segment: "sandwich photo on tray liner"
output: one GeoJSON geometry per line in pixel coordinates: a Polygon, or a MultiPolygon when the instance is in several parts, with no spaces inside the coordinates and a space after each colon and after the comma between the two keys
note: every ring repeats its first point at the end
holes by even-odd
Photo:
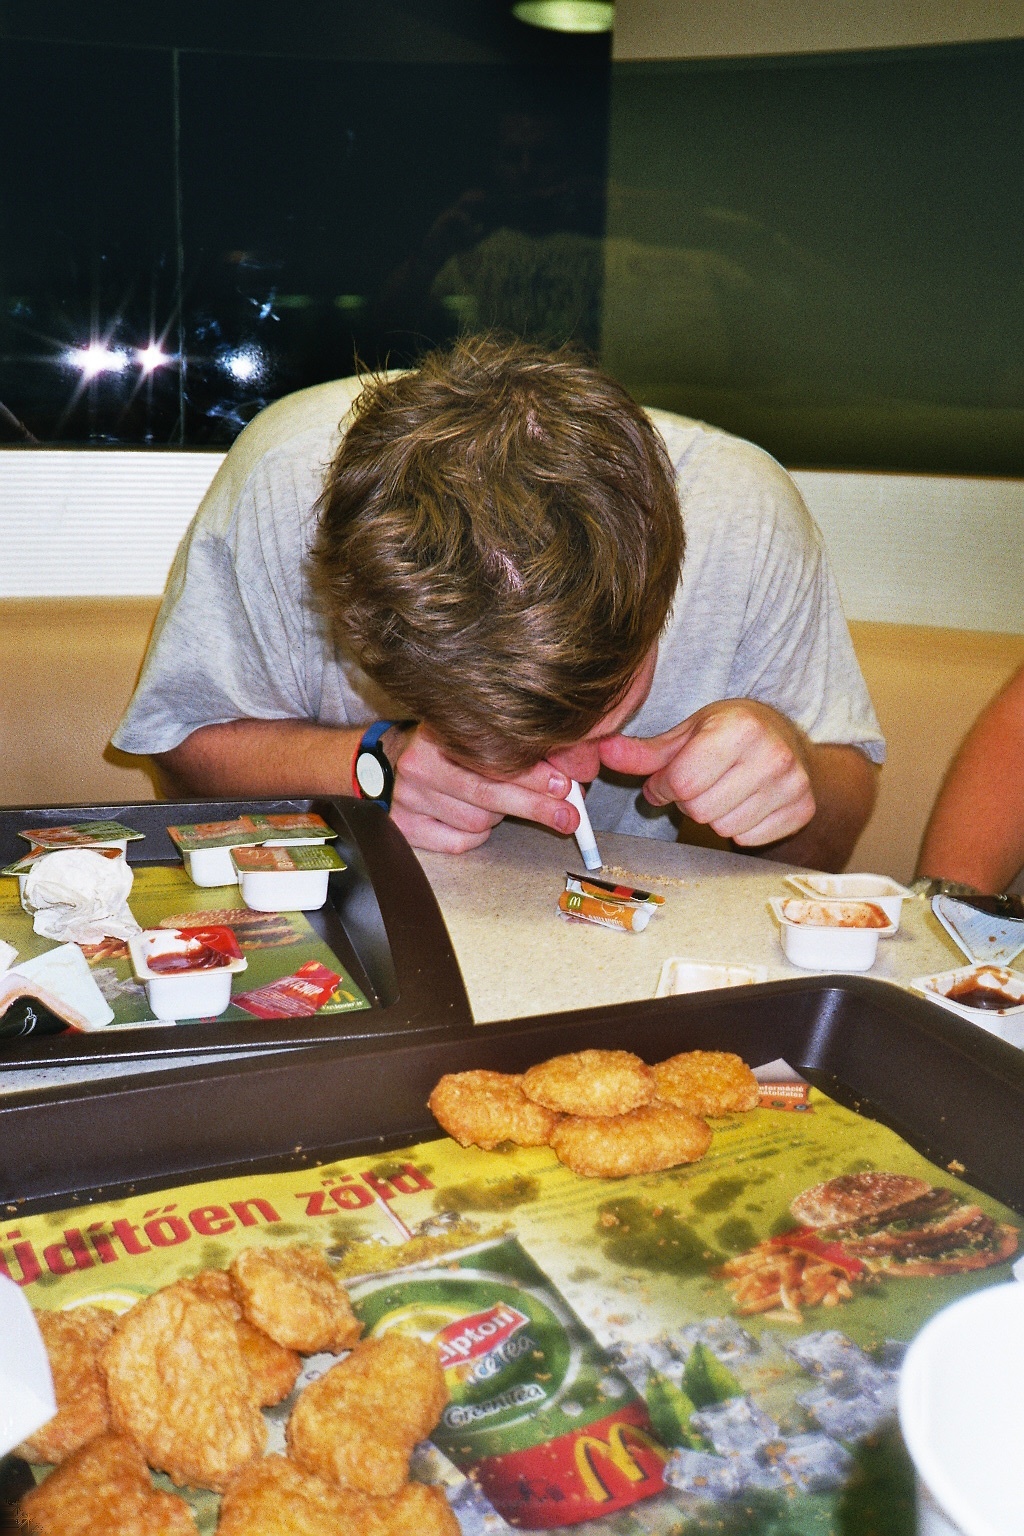
{"type": "MultiPolygon", "coordinates": [[[[7,1481],[22,1480],[17,1518],[38,1536],[72,1536],[109,1528],[112,1497],[127,1529],[243,1536],[335,1531],[390,1536],[508,1536],[513,1531],[570,1531],[590,1536],[823,1536],[856,1529],[858,1500],[892,1513],[892,1532],[914,1529],[912,1474],[894,1417],[900,1364],[908,1344],[936,1312],[968,1292],[1009,1279],[1021,1220],[947,1169],[935,1167],[892,1132],[811,1089],[802,1115],[761,1106],[706,1111],[711,1136],[698,1161],[619,1177],[580,1175],[549,1144],[465,1146],[445,1136],[400,1150],[283,1172],[243,1174],[14,1220],[0,1230],[0,1270],[19,1287],[40,1318],[56,1380],[59,1414],[19,1448],[7,1481]]],[[[555,1057],[528,1082],[544,1098],[610,1093],[609,1063],[596,1087],[555,1057]]],[[[643,1071],[620,1061],[614,1091],[620,1096],[645,1092],[643,1071]]]]}

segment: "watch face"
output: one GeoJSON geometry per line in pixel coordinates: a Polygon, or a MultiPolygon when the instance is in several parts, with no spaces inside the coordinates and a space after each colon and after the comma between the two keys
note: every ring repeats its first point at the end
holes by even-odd
{"type": "Polygon", "coordinates": [[[355,773],[358,784],[363,794],[369,799],[380,799],[384,795],[386,784],[383,766],[375,755],[369,751],[363,751],[357,757],[355,773]]]}

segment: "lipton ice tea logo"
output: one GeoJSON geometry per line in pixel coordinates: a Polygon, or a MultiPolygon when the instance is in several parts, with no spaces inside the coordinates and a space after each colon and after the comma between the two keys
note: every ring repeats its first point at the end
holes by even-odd
{"type": "Polygon", "coordinates": [[[667,1453],[651,1435],[637,1425],[621,1421],[610,1423],[607,1439],[594,1434],[581,1434],[575,1439],[574,1450],[576,1469],[590,1499],[599,1504],[608,1502],[614,1495],[607,1476],[611,1469],[629,1484],[644,1483],[667,1458],[667,1453]],[[655,1468],[650,1465],[654,1456],[655,1468]]]}
{"type": "Polygon", "coordinates": [[[486,1380],[498,1373],[505,1364],[520,1357],[532,1344],[527,1336],[518,1339],[514,1336],[529,1322],[528,1316],[510,1304],[500,1303],[441,1328],[435,1337],[443,1370],[453,1373],[456,1381],[463,1383],[486,1380]]]}

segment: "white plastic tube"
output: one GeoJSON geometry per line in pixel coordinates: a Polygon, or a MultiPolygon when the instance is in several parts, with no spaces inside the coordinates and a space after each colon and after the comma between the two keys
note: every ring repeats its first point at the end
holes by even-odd
{"type": "Polygon", "coordinates": [[[571,787],[565,799],[577,809],[579,817],[579,824],[575,835],[584,864],[587,870],[593,871],[601,868],[603,864],[586,807],[581,786],[577,781],[571,781],[571,787]]]}

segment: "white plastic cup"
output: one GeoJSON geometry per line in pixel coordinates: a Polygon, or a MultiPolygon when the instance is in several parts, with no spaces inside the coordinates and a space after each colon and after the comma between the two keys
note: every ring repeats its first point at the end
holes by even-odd
{"type": "Polygon", "coordinates": [[[256,911],[269,912],[318,910],[326,904],[330,870],[296,870],[292,871],[262,870],[244,870],[239,872],[238,879],[242,897],[248,907],[256,911]]]}
{"type": "Polygon", "coordinates": [[[1007,1536],[1024,1528],[1020,1470],[1024,1419],[1024,1285],[1012,1282],[978,1291],[937,1313],[914,1340],[905,1358],[899,1386],[899,1422],[918,1477],[918,1536],[1007,1536]]]}
{"type": "Polygon", "coordinates": [[[225,968],[214,971],[147,979],[145,984],[150,1007],[156,1019],[169,1022],[185,1019],[209,1018],[218,1016],[226,1010],[230,1003],[232,982],[232,973],[225,968]]]}
{"type": "Polygon", "coordinates": [[[231,886],[237,884],[237,874],[231,859],[231,847],[216,847],[182,852],[182,859],[187,873],[194,884],[201,887],[231,886]]]}
{"type": "Polygon", "coordinates": [[[31,1308],[18,1286],[5,1276],[0,1275],[0,1456],[4,1455],[54,1417],[57,1407],[47,1351],[31,1308]]]}
{"type": "MultiPolygon", "coordinates": [[[[791,962],[802,969],[857,972],[869,970],[875,962],[879,937],[892,935],[896,930],[891,920],[886,928],[822,925],[797,920],[800,909],[806,908],[811,902],[794,898],[775,898],[769,903],[780,924],[780,939],[784,953],[791,962]]],[[[817,904],[834,905],[818,897],[817,904]]]]}
{"type": "Polygon", "coordinates": [[[677,957],[670,957],[663,963],[655,996],[661,997],[762,983],[768,981],[768,969],[764,967],[687,961],[677,957]]]}
{"type": "Polygon", "coordinates": [[[136,974],[145,983],[149,1004],[155,1018],[164,1022],[217,1017],[230,1005],[233,975],[247,968],[247,960],[243,957],[209,970],[171,973],[153,972],[148,963],[150,954],[182,946],[175,930],[144,930],[128,939],[129,951],[136,974]]]}
{"type": "Polygon", "coordinates": [[[786,875],[786,882],[804,895],[816,898],[868,901],[880,907],[895,926],[895,931],[899,930],[903,901],[912,894],[907,888],[889,877],[865,873],[857,873],[833,875],[808,873],[799,875],[786,875]]]}

